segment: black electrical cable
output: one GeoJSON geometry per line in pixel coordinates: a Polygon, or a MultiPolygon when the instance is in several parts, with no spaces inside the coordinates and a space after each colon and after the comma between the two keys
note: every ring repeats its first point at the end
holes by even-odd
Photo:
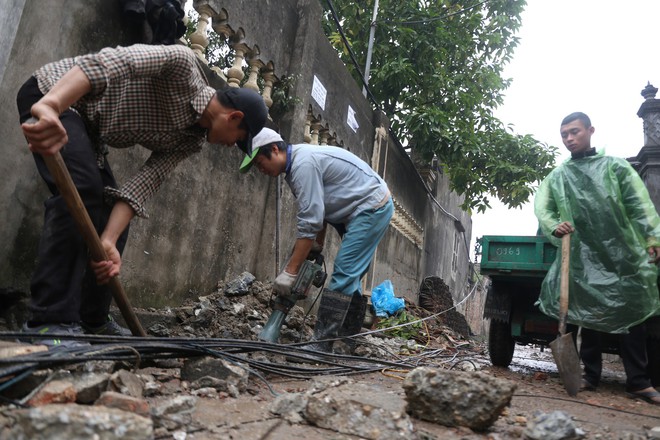
{"type": "Polygon", "coordinates": [[[331,0],[326,0],[334,21],[339,32],[343,42],[348,52],[354,67],[358,73],[362,83],[373,105],[375,105],[377,109],[382,111],[380,104],[379,104],[369,88],[366,80],[357,62],[356,56],[351,47],[345,35],[339,19],[333,4],[331,0]]]}
{"type": "MultiPolygon", "coordinates": [[[[185,338],[134,338],[133,342],[130,337],[96,337],[98,344],[72,348],[59,348],[55,350],[32,353],[11,358],[0,359],[0,378],[15,375],[18,371],[30,368],[85,362],[92,360],[136,361],[136,351],[141,359],[146,359],[197,356],[209,354],[237,362],[259,365],[250,359],[237,356],[237,353],[248,353],[256,351],[263,351],[275,354],[298,356],[304,358],[312,357],[316,360],[343,370],[363,371],[382,368],[386,366],[404,367],[406,364],[383,360],[325,353],[293,346],[276,344],[267,342],[223,339],[185,338]],[[121,344],[103,344],[97,339],[121,339],[121,344]],[[364,363],[372,366],[365,367],[364,363]],[[348,362],[348,365],[339,362],[348,362]],[[361,364],[355,364],[357,360],[361,364]]],[[[2,332],[0,339],[15,333],[2,332]]],[[[313,371],[318,374],[321,370],[317,369],[313,371]]],[[[81,335],[79,339],[87,339],[81,335]]],[[[283,371],[281,367],[277,371],[283,371]]]]}

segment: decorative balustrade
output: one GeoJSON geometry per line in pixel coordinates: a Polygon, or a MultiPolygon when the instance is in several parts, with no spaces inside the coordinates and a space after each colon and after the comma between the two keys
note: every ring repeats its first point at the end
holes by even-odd
{"type": "Polygon", "coordinates": [[[403,235],[420,249],[423,247],[424,233],[423,229],[420,225],[407,210],[405,210],[397,200],[393,198],[394,206],[394,213],[390,224],[403,235]]]}
{"type": "Polygon", "coordinates": [[[273,62],[260,59],[260,50],[256,44],[250,45],[246,40],[245,32],[241,27],[235,30],[229,25],[230,15],[224,8],[217,10],[209,0],[194,0],[192,6],[199,15],[197,30],[189,36],[192,49],[203,62],[208,65],[208,61],[205,54],[210,41],[208,36],[208,32],[215,32],[225,40],[229,48],[233,51],[234,59],[232,65],[227,68],[226,72],[215,66],[210,68],[231,87],[240,87],[245,78],[244,63],[247,68],[247,79],[242,86],[261,93],[268,108],[272,107],[272,88],[277,79],[273,62]],[[263,90],[260,90],[259,79],[263,81],[263,90]]]}
{"type": "Polygon", "coordinates": [[[344,142],[338,142],[336,134],[337,133],[331,132],[329,125],[326,123],[324,124],[320,115],[314,115],[310,106],[307,113],[304,130],[304,142],[313,145],[327,145],[342,146],[344,142]]]}

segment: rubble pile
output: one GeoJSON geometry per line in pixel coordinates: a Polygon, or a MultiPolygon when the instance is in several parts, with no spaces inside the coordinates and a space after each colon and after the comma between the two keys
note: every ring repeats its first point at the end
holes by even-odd
{"type": "MultiPolygon", "coordinates": [[[[5,403],[0,408],[0,438],[22,438],[39,439],[64,438],[71,440],[91,438],[125,439],[183,438],[196,432],[214,432],[223,438],[224,433],[237,428],[228,420],[225,426],[201,426],[194,416],[201,402],[248,401],[257,402],[265,399],[250,396],[270,395],[268,381],[279,376],[257,371],[254,366],[261,362],[265,365],[277,364],[281,371],[301,372],[314,367],[298,366],[287,362],[286,348],[279,353],[258,348],[227,357],[209,351],[209,355],[140,359],[139,355],[129,360],[85,360],[107,350],[103,345],[93,345],[86,353],[66,352],[62,355],[83,358],[76,363],[54,362],[47,364],[48,368],[36,368],[20,380],[6,380],[0,384],[0,395],[5,403]]],[[[260,342],[257,337],[271,313],[272,288],[269,283],[262,283],[247,272],[228,282],[219,282],[214,292],[170,309],[136,311],[139,316],[153,315],[145,329],[154,339],[152,346],[163,344],[163,340],[222,339],[260,342]]],[[[373,386],[360,384],[334,373],[328,373],[330,378],[310,381],[305,393],[283,394],[271,412],[289,421],[365,438],[414,438],[412,422],[401,407],[395,408],[379,402],[378,394],[368,395],[373,386]],[[282,405],[292,406],[296,409],[282,410],[282,405]]],[[[368,334],[357,339],[357,354],[366,358],[397,361],[428,349],[416,341],[390,337],[372,329],[362,329],[368,334]]],[[[293,306],[280,333],[280,344],[288,344],[310,340],[316,316],[307,316],[301,307],[293,306]]],[[[446,340],[461,340],[461,336],[446,327],[434,328],[430,322],[426,330],[450,333],[446,340]]],[[[454,358],[459,350],[446,344],[434,348],[454,358]]],[[[272,415],[262,415],[263,420],[272,420],[272,415]]]]}
{"type": "Polygon", "coordinates": [[[451,291],[442,278],[430,276],[425,278],[420,285],[419,300],[419,305],[433,314],[438,313],[442,313],[437,317],[442,323],[465,338],[469,338],[471,333],[469,326],[465,318],[462,314],[455,310],[451,291]]]}
{"type": "MultiPolygon", "coordinates": [[[[273,293],[271,284],[255,280],[253,275],[246,272],[230,282],[219,281],[215,292],[186,302],[182,306],[170,309],[167,311],[175,318],[166,322],[158,322],[148,327],[147,332],[155,336],[170,337],[217,338],[230,339],[255,340],[272,312],[270,305],[273,293]]],[[[285,344],[299,342],[311,337],[315,315],[306,315],[301,307],[295,305],[288,314],[280,334],[280,343],[285,344]]]]}

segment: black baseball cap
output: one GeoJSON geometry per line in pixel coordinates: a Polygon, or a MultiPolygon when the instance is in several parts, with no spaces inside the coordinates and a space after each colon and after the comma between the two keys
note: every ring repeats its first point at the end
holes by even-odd
{"type": "Polygon", "coordinates": [[[218,99],[222,101],[221,97],[222,95],[232,108],[243,112],[244,116],[243,120],[247,128],[247,135],[245,139],[237,142],[238,147],[246,154],[250,155],[252,151],[252,138],[258,134],[265,125],[268,115],[268,109],[261,95],[251,89],[228,86],[222,89],[217,90],[218,99]]]}

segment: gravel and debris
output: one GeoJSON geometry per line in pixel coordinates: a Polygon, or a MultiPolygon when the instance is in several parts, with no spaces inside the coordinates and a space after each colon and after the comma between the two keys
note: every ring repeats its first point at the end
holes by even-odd
{"type": "Polygon", "coordinates": [[[543,438],[544,429],[553,431],[556,438],[643,439],[652,437],[660,425],[660,413],[651,406],[623,397],[620,362],[606,362],[603,383],[598,392],[581,393],[574,399],[566,395],[549,353],[530,346],[518,351],[510,370],[490,366],[484,342],[472,336],[462,315],[454,310],[450,292],[441,280],[432,279],[423,287],[425,308],[408,304],[406,314],[425,320],[408,340],[368,325],[357,340],[356,356],[333,355],[314,363],[290,362],[291,355],[304,355],[305,347],[297,343],[310,339],[315,318],[297,306],[292,309],[281,332],[281,344],[263,343],[256,338],[271,313],[272,285],[259,281],[247,272],[232,280],[219,282],[215,291],[168,310],[138,310],[138,316],[151,316],[147,331],[151,338],[106,339],[92,338],[92,349],[71,353],[28,352],[22,357],[0,360],[0,438],[63,439],[103,438],[168,439],[307,439],[370,438],[468,439],[543,438]],[[510,394],[496,398],[498,387],[510,394]],[[52,418],[62,406],[59,422],[52,418]],[[40,433],[38,426],[55,426],[40,433]],[[473,402],[481,402],[478,412],[473,402]],[[446,408],[438,414],[437,406],[446,408]]]}

